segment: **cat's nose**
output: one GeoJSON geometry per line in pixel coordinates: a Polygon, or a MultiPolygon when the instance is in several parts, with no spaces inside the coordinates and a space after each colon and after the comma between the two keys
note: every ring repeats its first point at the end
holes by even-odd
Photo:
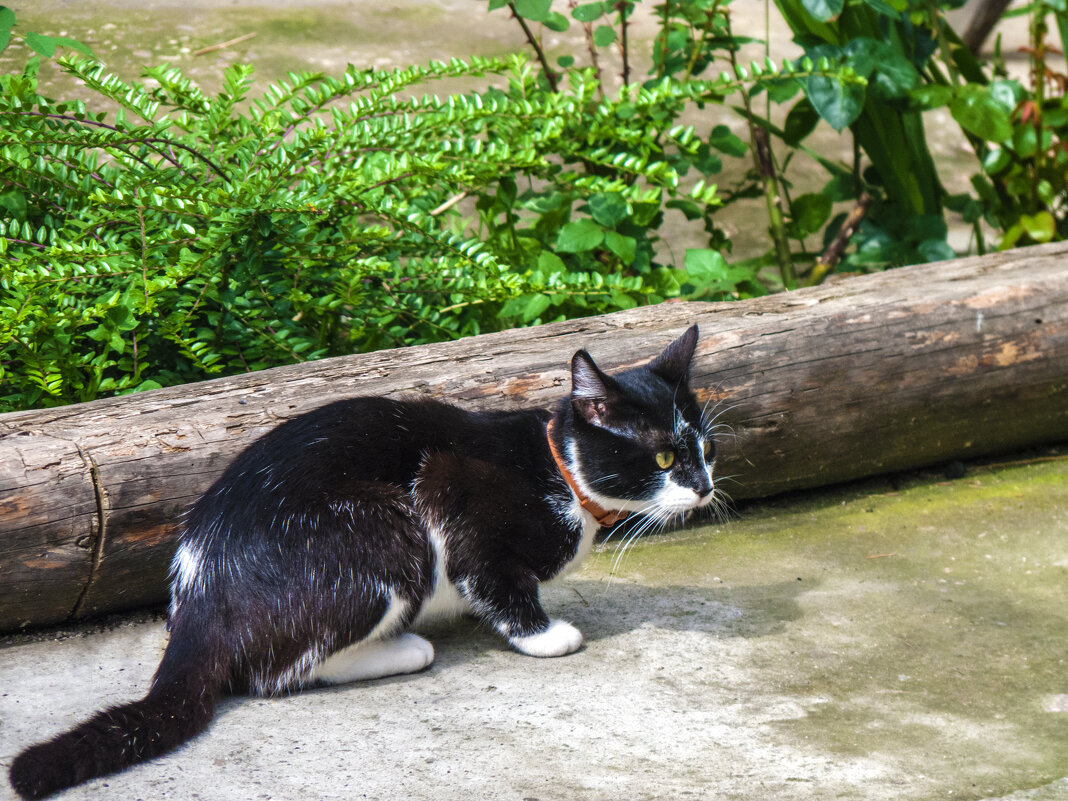
{"type": "Polygon", "coordinates": [[[694,488],[694,490],[698,497],[699,501],[704,501],[713,493],[713,486],[709,483],[704,483],[694,488]]]}

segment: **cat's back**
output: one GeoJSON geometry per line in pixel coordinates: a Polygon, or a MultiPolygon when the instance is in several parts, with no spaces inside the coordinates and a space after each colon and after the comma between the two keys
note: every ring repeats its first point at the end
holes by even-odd
{"type": "Polygon", "coordinates": [[[530,470],[548,413],[539,411],[495,412],[472,412],[437,400],[360,397],[332,402],[280,424],[241,453],[198,503],[189,522],[195,525],[197,516],[215,518],[239,510],[242,515],[254,515],[261,509],[272,514],[328,502],[357,485],[385,483],[406,491],[412,487],[427,456],[446,451],[525,471],[530,470]]]}

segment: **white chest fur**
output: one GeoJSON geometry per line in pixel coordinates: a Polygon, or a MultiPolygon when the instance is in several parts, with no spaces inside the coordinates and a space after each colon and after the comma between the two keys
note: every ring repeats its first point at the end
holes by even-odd
{"type": "Polygon", "coordinates": [[[580,539],[574,557],[562,567],[559,573],[555,576],[554,580],[566,575],[577,569],[589,554],[593,547],[596,534],[601,528],[591,514],[583,509],[577,498],[573,497],[571,505],[567,512],[568,516],[581,527],[580,539]]]}
{"type": "Polygon", "coordinates": [[[430,543],[435,555],[435,572],[434,585],[430,594],[423,603],[415,619],[413,625],[435,620],[455,618],[469,611],[469,606],[447,575],[446,564],[446,542],[437,527],[430,527],[430,543]]]}

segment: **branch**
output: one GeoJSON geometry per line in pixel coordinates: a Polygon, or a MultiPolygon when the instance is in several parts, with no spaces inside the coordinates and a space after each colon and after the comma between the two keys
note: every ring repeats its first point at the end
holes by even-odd
{"type": "Polygon", "coordinates": [[[809,274],[805,282],[806,286],[813,286],[821,283],[838,262],[853,235],[870,208],[873,198],[865,191],[858,199],[857,204],[849,214],[832,241],[821,255],[809,274]]]}
{"type": "Polygon", "coordinates": [[[529,43],[535,51],[551,90],[554,92],[558,91],[557,77],[549,65],[545,54],[540,45],[525,21],[516,11],[514,2],[508,2],[508,6],[511,11],[514,18],[518,21],[524,32],[529,43]]]}
{"type": "Polygon", "coordinates": [[[224,49],[243,42],[255,37],[257,33],[253,32],[215,45],[205,47],[192,52],[193,57],[224,49]]]}

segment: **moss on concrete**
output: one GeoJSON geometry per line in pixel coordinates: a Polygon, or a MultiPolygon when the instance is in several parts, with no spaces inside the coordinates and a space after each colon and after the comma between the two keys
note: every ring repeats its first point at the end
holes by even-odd
{"type": "MultiPolygon", "coordinates": [[[[902,784],[928,783],[934,795],[981,798],[1052,783],[1068,770],[1068,486],[1068,462],[1059,460],[981,471],[955,482],[914,483],[896,490],[885,480],[747,508],[739,521],[643,541],[625,554],[616,580],[657,585],[695,585],[715,589],[721,599],[744,603],[751,628],[768,632],[749,660],[753,682],[794,700],[797,712],[773,724],[769,737],[788,738],[823,755],[876,757],[900,766],[902,784]]],[[[591,560],[586,576],[604,578],[617,554],[610,540],[591,560]]]]}

